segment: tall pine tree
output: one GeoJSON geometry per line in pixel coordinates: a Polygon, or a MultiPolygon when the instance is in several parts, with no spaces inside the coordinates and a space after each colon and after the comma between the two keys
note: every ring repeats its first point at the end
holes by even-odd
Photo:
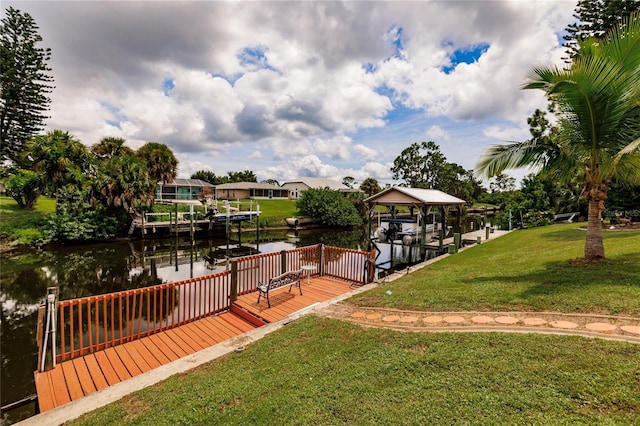
{"type": "Polygon", "coordinates": [[[48,95],[53,90],[53,78],[48,74],[51,70],[47,63],[51,56],[51,49],[38,47],[42,39],[38,32],[39,28],[31,16],[9,6],[5,17],[1,21],[0,31],[1,47],[0,57],[1,81],[0,125],[0,160],[10,159],[17,162],[24,143],[32,136],[42,130],[50,102],[48,95]]]}
{"type": "Polygon", "coordinates": [[[562,38],[566,41],[563,46],[567,48],[567,52],[569,60],[577,54],[578,42],[586,39],[590,37],[602,38],[605,34],[633,12],[640,10],[640,0],[579,0],[576,7],[573,15],[577,21],[568,25],[566,29],[567,34],[562,38]]]}

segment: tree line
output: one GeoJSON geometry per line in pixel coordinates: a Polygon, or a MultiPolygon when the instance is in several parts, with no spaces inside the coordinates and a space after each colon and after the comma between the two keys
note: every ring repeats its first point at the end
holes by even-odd
{"type": "MultiPolygon", "coordinates": [[[[532,68],[522,89],[543,90],[549,104],[548,111],[537,110],[528,120],[531,137],[525,141],[489,147],[473,171],[448,161],[434,141],[410,144],[394,161],[390,172],[406,186],[441,190],[468,201],[498,204],[504,210],[518,211],[532,225],[545,223],[551,214],[566,211],[585,212],[589,220],[585,258],[592,260],[604,258],[601,224],[605,203],[625,209],[638,207],[640,186],[640,1],[580,1],[576,8],[576,22],[568,26],[565,38],[568,57],[566,67],[540,66],[532,68]],[[519,190],[514,189],[504,170],[532,166],[537,171],[525,177],[519,190]],[[479,176],[490,178],[490,192],[482,186],[479,176]],[[546,117],[547,112],[557,117],[553,126],[546,117]]],[[[107,137],[89,148],[64,131],[56,130],[41,134],[48,109],[53,80],[47,63],[51,55],[50,49],[40,47],[38,28],[31,16],[9,7],[1,27],[2,102],[0,110],[1,158],[6,165],[0,170],[9,194],[23,207],[30,208],[40,194],[47,193],[56,197],[56,216],[50,223],[51,239],[77,239],[111,233],[135,207],[153,204],[156,183],[174,179],[178,161],[169,148],[162,143],[150,142],[135,151],[125,146],[125,140],[107,137]]],[[[229,182],[258,182],[253,171],[230,172],[224,177],[203,169],[190,176],[216,185],[229,182]]],[[[372,195],[382,189],[375,179],[367,178],[359,186],[365,195],[372,195]]],[[[362,196],[350,195],[352,206],[364,217],[362,196]]],[[[315,200],[306,204],[326,205],[329,199],[323,194],[315,194],[315,200]]],[[[358,183],[348,175],[342,182],[353,189],[358,183]]],[[[327,222],[344,223],[339,216],[327,222]]],[[[331,214],[341,215],[339,206],[331,214]]],[[[350,208],[344,216],[352,217],[350,208]]]]}

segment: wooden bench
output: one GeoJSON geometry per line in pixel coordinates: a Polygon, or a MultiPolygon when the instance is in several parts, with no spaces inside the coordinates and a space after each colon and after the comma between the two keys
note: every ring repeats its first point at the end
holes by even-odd
{"type": "Polygon", "coordinates": [[[289,291],[290,293],[293,286],[297,286],[302,296],[301,283],[303,276],[303,270],[298,270],[296,271],[290,271],[274,277],[270,278],[267,284],[260,282],[257,288],[258,292],[259,292],[258,303],[260,303],[261,296],[264,294],[266,296],[268,304],[268,308],[270,308],[270,304],[269,293],[272,289],[288,285],[290,286],[289,291]]]}

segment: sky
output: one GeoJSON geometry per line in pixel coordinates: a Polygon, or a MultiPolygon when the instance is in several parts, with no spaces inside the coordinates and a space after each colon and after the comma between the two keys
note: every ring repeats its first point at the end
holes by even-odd
{"type": "MultiPolygon", "coordinates": [[[[532,67],[544,64],[563,64],[562,34],[572,20],[576,1],[295,1],[3,1],[1,9],[11,6],[31,15],[38,25],[43,47],[52,48],[51,66],[54,85],[46,130],[62,129],[89,146],[108,136],[122,137],[133,150],[150,141],[167,144],[178,158],[178,177],[188,177],[197,170],[210,170],[220,176],[232,171],[252,170],[260,181],[273,178],[281,183],[301,177],[354,178],[358,184],[370,176],[383,184],[393,182],[391,169],[394,159],[413,143],[434,140],[449,161],[472,170],[488,146],[529,138],[527,119],[536,108],[547,108],[541,91],[520,89],[532,67]]],[[[529,171],[521,170],[511,173],[518,179],[529,171]]]]}

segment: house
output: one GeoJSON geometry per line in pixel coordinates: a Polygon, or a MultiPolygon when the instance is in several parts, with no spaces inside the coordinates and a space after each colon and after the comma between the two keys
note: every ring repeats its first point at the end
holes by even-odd
{"type": "Polygon", "coordinates": [[[290,198],[295,199],[300,198],[302,192],[309,188],[313,188],[317,189],[322,188],[327,188],[340,191],[344,193],[359,192],[359,190],[351,188],[339,182],[330,179],[310,177],[301,177],[301,178],[283,183],[281,187],[290,191],[290,198]]]}
{"type": "Polygon", "coordinates": [[[213,194],[214,189],[214,185],[198,179],[193,179],[176,178],[172,182],[164,183],[158,183],[156,189],[156,200],[198,200],[199,195],[202,193],[208,193],[213,194]]]}
{"type": "Polygon", "coordinates": [[[289,199],[289,191],[276,185],[266,183],[250,182],[236,182],[217,185],[215,190],[216,198],[221,199],[289,199]]]}

